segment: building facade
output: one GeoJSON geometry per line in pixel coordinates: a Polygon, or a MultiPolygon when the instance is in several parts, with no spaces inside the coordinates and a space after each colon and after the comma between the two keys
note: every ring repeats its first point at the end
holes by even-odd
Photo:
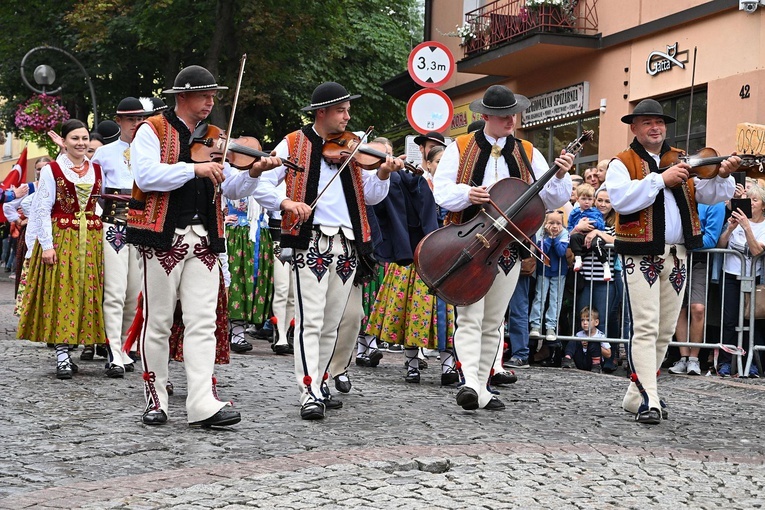
{"type": "Polygon", "coordinates": [[[531,140],[550,159],[585,129],[595,130],[595,141],[587,145],[576,161],[578,171],[623,150],[633,138],[621,120],[642,98],[655,98],[663,104],[665,111],[679,120],[667,130],[670,144],[693,151],[709,145],[723,154],[739,149],[765,154],[765,137],[736,135],[739,123],[765,124],[765,5],[748,4],[751,11],[741,10],[739,0],[499,0],[492,2],[477,0],[426,0],[425,38],[446,44],[455,55],[457,71],[442,88],[453,101],[455,113],[448,136],[462,134],[473,117],[466,106],[493,84],[502,84],[531,99],[532,105],[518,120],[518,136],[531,140]]]}

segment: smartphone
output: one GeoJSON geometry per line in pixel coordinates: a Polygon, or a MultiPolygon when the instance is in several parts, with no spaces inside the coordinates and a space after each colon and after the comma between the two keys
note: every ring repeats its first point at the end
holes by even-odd
{"type": "Polygon", "coordinates": [[[734,178],[736,184],[740,184],[745,187],[746,183],[746,172],[732,172],[731,174],[734,178]]]}
{"type": "Polygon", "coordinates": [[[744,199],[730,199],[731,206],[731,210],[735,210],[740,209],[744,213],[747,218],[752,218],[752,210],[751,199],[748,198],[744,199]]]}

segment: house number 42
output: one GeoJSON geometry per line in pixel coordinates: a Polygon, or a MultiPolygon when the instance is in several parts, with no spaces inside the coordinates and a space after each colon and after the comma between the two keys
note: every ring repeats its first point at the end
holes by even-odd
{"type": "Polygon", "coordinates": [[[739,95],[741,99],[745,99],[750,97],[750,85],[748,84],[744,84],[746,85],[743,85],[739,93],[739,95]]]}

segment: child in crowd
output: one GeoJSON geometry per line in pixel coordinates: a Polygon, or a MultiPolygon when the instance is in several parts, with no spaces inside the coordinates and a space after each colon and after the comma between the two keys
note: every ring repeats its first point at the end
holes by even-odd
{"type": "Polygon", "coordinates": [[[531,338],[539,337],[542,317],[545,301],[549,302],[545,315],[546,341],[554,343],[557,339],[556,332],[563,294],[563,286],[568,268],[566,261],[566,253],[569,242],[569,235],[563,224],[563,211],[556,210],[546,212],[545,222],[541,239],[538,244],[541,250],[548,255],[551,266],[547,267],[540,263],[537,264],[537,277],[536,292],[530,315],[531,338]]]}
{"type": "MultiPolygon", "coordinates": [[[[604,341],[574,341],[568,342],[562,364],[562,368],[577,368],[581,370],[587,370],[599,373],[601,372],[601,358],[607,358],[611,356],[611,347],[609,343],[604,341]]],[[[576,333],[575,337],[596,339],[606,337],[597,327],[599,324],[599,311],[595,308],[584,307],[580,313],[580,317],[582,330],[576,333]]]]}
{"type": "Polygon", "coordinates": [[[584,183],[577,188],[578,206],[572,210],[568,222],[568,228],[570,235],[570,247],[575,257],[574,270],[578,272],[582,267],[582,255],[586,252],[593,251],[596,255],[597,260],[603,265],[604,281],[610,281],[612,278],[606,249],[604,248],[606,243],[599,235],[592,240],[590,246],[586,246],[585,239],[587,232],[593,228],[601,231],[605,230],[605,221],[603,215],[597,208],[593,207],[595,190],[591,185],[584,183]],[[579,225],[580,220],[587,218],[591,229],[581,230],[583,227],[579,225]]]}

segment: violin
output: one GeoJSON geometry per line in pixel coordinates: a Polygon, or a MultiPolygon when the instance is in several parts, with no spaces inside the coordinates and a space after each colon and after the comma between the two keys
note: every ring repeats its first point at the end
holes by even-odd
{"type": "MultiPolygon", "coordinates": [[[[706,147],[692,155],[688,155],[684,152],[668,151],[661,157],[659,171],[665,170],[679,163],[686,163],[691,167],[690,174],[703,179],[711,179],[718,175],[720,167],[720,163],[732,156],[721,156],[714,148],[706,147]]],[[[765,160],[765,156],[741,154],[737,155],[741,160],[740,169],[746,169],[747,176],[755,179],[765,177],[765,172],[763,169],[763,163],[765,160]]]]}
{"type": "MultiPolygon", "coordinates": [[[[194,162],[222,161],[222,150],[227,137],[226,132],[216,126],[203,123],[196,128],[190,139],[191,157],[194,162]]],[[[226,159],[232,167],[242,170],[249,170],[256,161],[263,157],[270,157],[270,154],[262,151],[260,142],[255,137],[243,136],[228,141],[228,151],[226,159]]],[[[296,172],[303,172],[303,168],[286,159],[280,159],[284,165],[296,172]]]]}
{"type": "MultiPolygon", "coordinates": [[[[546,207],[539,195],[545,185],[560,169],[554,164],[546,173],[530,185],[521,179],[511,177],[499,180],[487,189],[492,200],[481,207],[476,215],[465,223],[447,225],[432,232],[422,239],[414,251],[414,262],[417,273],[430,290],[447,302],[457,306],[466,306],[476,302],[487,294],[497,275],[499,258],[508,246],[534,235],[543,224],[546,207]]],[[[575,155],[582,150],[584,143],[593,137],[594,131],[588,130],[566,148],[567,152],[575,155]]]]}
{"type": "MultiPolygon", "coordinates": [[[[384,152],[385,148],[384,144],[371,142],[369,143],[361,143],[361,138],[348,130],[336,137],[326,140],[322,150],[322,154],[325,160],[330,164],[341,165],[348,159],[357,147],[359,148],[353,156],[353,160],[360,167],[366,170],[373,170],[378,168],[387,159],[388,154],[384,152]]],[[[406,170],[416,175],[421,175],[423,171],[415,167],[412,163],[404,162],[404,166],[406,170]]]]}

